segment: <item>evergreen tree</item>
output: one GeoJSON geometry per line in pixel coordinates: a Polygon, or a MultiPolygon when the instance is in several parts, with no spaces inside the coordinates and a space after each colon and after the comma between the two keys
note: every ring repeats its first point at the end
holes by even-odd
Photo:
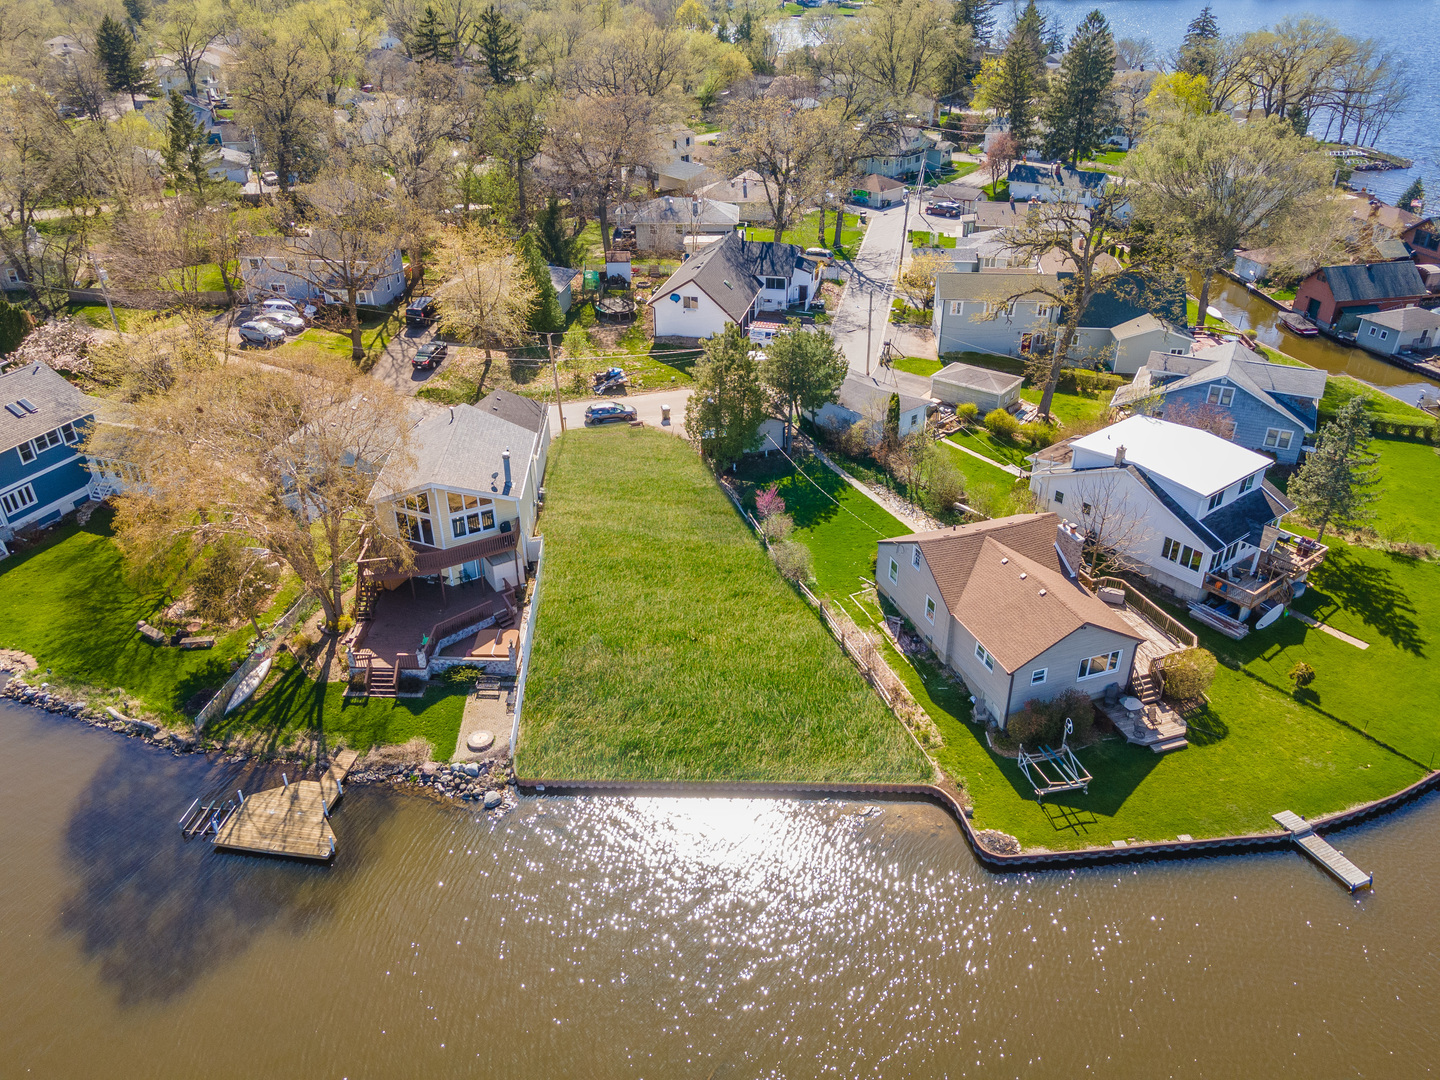
{"type": "Polygon", "coordinates": [[[1297,134],[1303,136],[1308,134],[1309,124],[1309,118],[1303,105],[1297,103],[1290,106],[1286,114],[1286,119],[1297,134]]]}
{"type": "Polygon", "coordinates": [[[1097,10],[1090,13],[1076,28],[1062,62],[1058,78],[1049,93],[1044,116],[1048,129],[1045,141],[1045,155],[1077,166],[1100,147],[1116,123],[1116,108],[1111,90],[1115,69],[1114,39],[1104,16],[1097,10]]]}
{"type": "Polygon", "coordinates": [[[889,398],[884,426],[884,435],[887,441],[892,442],[898,441],[901,415],[901,405],[898,393],[892,393],[889,398]]]}
{"type": "Polygon", "coordinates": [[[494,4],[490,4],[481,12],[477,22],[474,41],[484,60],[492,80],[498,84],[513,82],[519,66],[520,46],[520,31],[517,25],[505,17],[494,4]]]}
{"type": "Polygon", "coordinates": [[[970,25],[972,44],[981,49],[988,45],[996,27],[995,11],[999,4],[999,0],[958,0],[952,15],[952,22],[956,27],[970,25]]]}
{"type": "Polygon", "coordinates": [[[1044,87],[1044,58],[1046,54],[1042,40],[1044,29],[1043,20],[1031,0],[1007,38],[1004,50],[999,58],[985,61],[976,83],[975,105],[993,110],[1009,122],[1010,132],[1023,151],[1033,133],[1036,116],[1036,102],[1044,87]]]}
{"type": "Polygon", "coordinates": [[[1177,54],[1176,69],[1185,75],[1203,75],[1208,79],[1213,80],[1216,68],[1216,53],[1220,36],[1219,25],[1210,6],[1206,5],[1200,14],[1190,24],[1177,54]]]}
{"type": "Polygon", "coordinates": [[[756,355],[747,335],[733,322],[704,342],[704,354],[694,369],[695,386],[686,406],[685,428],[717,468],[727,467],[758,446],[760,426],[766,416],[766,395],[759,382],[756,355]]]}
{"type": "Polygon", "coordinates": [[[7,355],[15,351],[32,327],[32,319],[22,306],[0,300],[0,356],[7,355]]]}
{"type": "Polygon", "coordinates": [[[559,201],[556,196],[551,195],[546,204],[536,216],[533,232],[536,243],[543,258],[551,265],[569,267],[574,265],[576,244],[575,239],[567,234],[559,201]]]}
{"type": "Polygon", "coordinates": [[[848,361],[837,345],[833,336],[823,328],[801,329],[798,320],[790,320],[788,333],[777,335],[768,348],[760,369],[761,381],[776,401],[785,405],[786,443],[794,415],[810,413],[835,400],[848,371],[848,361]]]}
{"type": "Polygon", "coordinates": [[[132,34],[110,15],[105,15],[96,33],[96,51],[107,89],[110,93],[128,92],[134,106],[137,93],[155,93],[154,84],[138,52],[132,34]]]}
{"type": "Polygon", "coordinates": [[[527,320],[527,329],[539,333],[562,332],[565,328],[565,317],[559,306],[558,297],[549,273],[547,262],[533,236],[527,235],[522,239],[521,254],[524,264],[523,273],[533,287],[535,298],[527,320]]]}
{"type": "Polygon", "coordinates": [[[1315,451],[1310,454],[1288,485],[1288,495],[1294,500],[1301,515],[1319,526],[1318,538],[1322,541],[1330,523],[1346,528],[1358,525],[1371,516],[1368,507],[1378,497],[1368,489],[1378,481],[1378,455],[1369,450],[1370,430],[1364,398],[1357,395],[1346,402],[1333,421],[1320,430],[1315,451]]]}
{"type": "Polygon", "coordinates": [[[1417,175],[1396,202],[1396,206],[1403,210],[1423,216],[1426,196],[1421,178],[1417,175]]]}
{"type": "Polygon", "coordinates": [[[134,27],[138,28],[147,18],[149,11],[147,3],[143,0],[123,0],[123,6],[129,20],[134,27]]]}
{"type": "Polygon", "coordinates": [[[214,156],[207,143],[204,129],[178,90],[170,89],[168,97],[168,113],[166,131],[166,144],[162,152],[167,174],[177,191],[188,190],[203,192],[209,180],[208,167],[214,156]]]}
{"type": "Polygon", "coordinates": [[[410,57],[414,60],[421,62],[429,61],[450,62],[454,59],[454,43],[447,37],[438,15],[432,6],[427,5],[407,46],[410,57]]]}

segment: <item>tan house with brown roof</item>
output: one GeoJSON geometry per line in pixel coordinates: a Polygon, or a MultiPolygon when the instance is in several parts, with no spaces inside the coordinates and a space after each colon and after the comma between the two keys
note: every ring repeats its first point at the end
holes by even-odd
{"type": "Polygon", "coordinates": [[[1020,515],[883,540],[878,543],[877,580],[879,592],[894,603],[947,666],[959,672],[974,698],[977,716],[985,712],[1001,726],[1030,699],[1049,699],[1073,687],[1099,700],[1112,683],[1120,690],[1129,685],[1137,650],[1147,638],[1117,609],[1095,597],[1075,576],[1080,544],[1053,512],[1020,515]]]}

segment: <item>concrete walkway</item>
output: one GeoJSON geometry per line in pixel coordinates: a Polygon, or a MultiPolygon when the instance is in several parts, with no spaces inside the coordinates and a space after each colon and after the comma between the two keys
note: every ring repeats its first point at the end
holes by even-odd
{"type": "Polygon", "coordinates": [[[996,461],[969,448],[959,445],[947,437],[941,440],[946,445],[985,463],[1008,473],[1018,478],[1022,478],[1026,475],[1024,471],[1014,466],[996,461]]]}

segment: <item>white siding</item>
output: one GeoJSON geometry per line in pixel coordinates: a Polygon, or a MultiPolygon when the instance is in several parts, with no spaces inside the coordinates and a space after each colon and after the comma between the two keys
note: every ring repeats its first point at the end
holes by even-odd
{"type": "Polygon", "coordinates": [[[696,338],[707,338],[722,332],[725,326],[732,321],[720,307],[706,294],[693,284],[679,286],[675,291],[681,296],[681,300],[672,302],[669,291],[652,302],[655,320],[655,336],[660,337],[674,336],[696,338]],[[697,305],[694,309],[685,307],[684,300],[687,296],[697,297],[697,305]]]}

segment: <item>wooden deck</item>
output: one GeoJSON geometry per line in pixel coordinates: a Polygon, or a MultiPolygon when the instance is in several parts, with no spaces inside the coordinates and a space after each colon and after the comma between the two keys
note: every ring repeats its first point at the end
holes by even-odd
{"type": "Polygon", "coordinates": [[[1314,833],[1311,825],[1298,815],[1287,810],[1272,815],[1273,819],[1289,832],[1295,843],[1323,868],[1348,888],[1352,893],[1361,888],[1373,887],[1373,875],[1363,872],[1329,843],[1314,833]]]}
{"type": "Polygon", "coordinates": [[[330,811],[343,794],[343,781],[358,758],[357,751],[347,749],[336,755],[327,771],[317,780],[299,780],[245,797],[243,804],[231,815],[215,836],[215,847],[236,851],[319,860],[328,859],[334,855],[336,837],[327,819],[330,811]]]}
{"type": "Polygon", "coordinates": [[[1126,739],[1134,744],[1148,747],[1157,754],[1188,747],[1187,726],[1178,713],[1163,702],[1146,706],[1132,715],[1120,704],[1109,705],[1102,700],[1095,703],[1126,739]]]}

